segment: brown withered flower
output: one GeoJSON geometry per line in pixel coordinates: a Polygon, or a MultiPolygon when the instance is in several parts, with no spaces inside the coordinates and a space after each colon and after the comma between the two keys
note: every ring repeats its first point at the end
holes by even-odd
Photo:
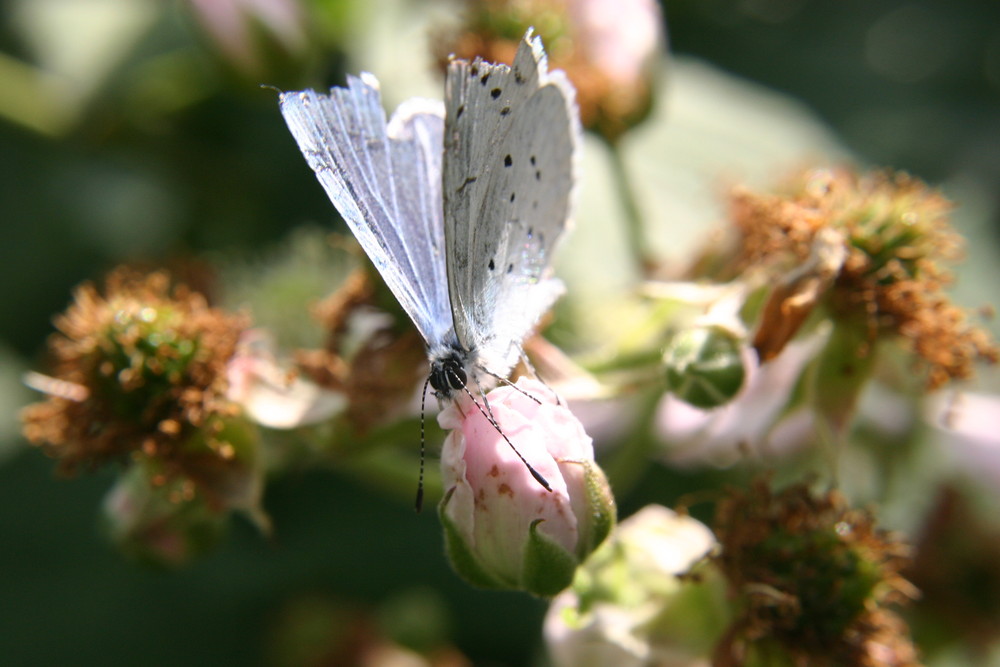
{"type": "Polygon", "coordinates": [[[731,217],[739,238],[733,265],[737,273],[757,266],[779,276],[764,310],[754,343],[763,360],[775,356],[817,306],[825,306],[828,316],[864,328],[869,346],[882,336],[901,337],[925,369],[927,388],[934,389],[951,380],[971,377],[976,361],[997,362],[999,350],[987,333],[969,322],[965,310],[953,304],[943,289],[952,281],[946,266],[960,259],[963,240],[950,226],[951,201],[919,180],[904,173],[881,171],[859,174],[848,170],[813,169],[798,173],[776,194],[760,194],[740,187],[731,194],[731,217]],[[831,247],[831,239],[838,240],[840,249],[831,247]]]}
{"type": "Polygon", "coordinates": [[[748,490],[731,490],[717,506],[715,531],[722,548],[716,561],[741,609],[716,650],[715,665],[737,665],[773,652],[788,658],[782,664],[804,665],[907,666],[919,664],[906,625],[891,607],[909,602],[917,593],[900,573],[909,562],[909,548],[896,536],[876,527],[874,518],[866,511],[850,508],[839,492],[813,493],[806,484],[797,484],[774,492],[768,479],[757,479],[748,490]]]}
{"type": "Polygon", "coordinates": [[[52,378],[35,374],[35,384],[50,394],[44,401],[25,407],[22,416],[25,437],[58,460],[61,471],[70,473],[112,461],[139,457],[153,461],[165,479],[176,474],[198,478],[197,468],[213,468],[236,457],[238,445],[225,436],[226,421],[240,410],[225,398],[227,365],[241,332],[248,326],[248,317],[210,307],[203,296],[181,285],[172,286],[168,274],[157,272],[146,275],[119,268],[108,276],[103,292],[89,282],[78,288],[68,310],[54,319],[57,330],[47,344],[53,361],[52,378]]]}
{"type": "MultiPolygon", "coordinates": [[[[358,325],[357,320],[368,317],[370,322],[379,317],[380,293],[368,270],[359,269],[352,273],[340,288],[314,307],[313,312],[328,334],[323,349],[295,351],[295,362],[305,376],[323,388],[345,393],[348,400],[347,419],[361,433],[380,423],[384,423],[406,405],[416,389],[426,376],[426,348],[418,333],[410,326],[399,328],[376,323],[358,325]]],[[[387,303],[395,301],[382,299],[387,303]]]]}

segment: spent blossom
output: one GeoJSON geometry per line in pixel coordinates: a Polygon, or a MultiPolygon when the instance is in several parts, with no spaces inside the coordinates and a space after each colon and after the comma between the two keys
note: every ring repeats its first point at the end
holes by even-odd
{"type": "Polygon", "coordinates": [[[756,664],[759,659],[784,655],[788,664],[916,667],[919,662],[905,623],[893,608],[909,603],[918,593],[901,573],[910,562],[910,549],[899,536],[879,528],[870,512],[852,508],[838,491],[815,492],[802,482],[774,491],[767,479],[759,478],[747,490],[733,489],[717,504],[715,526],[721,549],[716,561],[740,610],[713,655],[716,665],[756,664]]]}
{"type": "Polygon", "coordinates": [[[245,511],[263,527],[267,524],[259,505],[262,485],[257,431],[242,417],[240,407],[228,398],[228,364],[235,353],[240,335],[248,327],[248,317],[210,307],[203,296],[182,285],[172,285],[167,273],[140,274],[127,268],[110,273],[103,293],[90,283],[76,289],[73,305],[54,321],[58,330],[49,341],[49,350],[54,360],[53,377],[32,373],[25,380],[49,394],[45,400],[28,406],[21,412],[25,437],[58,460],[61,471],[70,473],[112,462],[127,464],[106,511],[118,543],[138,540],[147,554],[162,553],[164,562],[177,563],[186,559],[149,546],[146,540],[162,533],[152,525],[188,526],[193,515],[206,515],[206,521],[216,526],[232,510],[245,511]]]}
{"type": "Polygon", "coordinates": [[[192,437],[206,433],[203,444],[216,458],[232,459],[236,452],[233,444],[212,437],[222,431],[226,420],[238,416],[239,408],[227,398],[227,361],[234,355],[241,332],[248,326],[247,318],[209,307],[204,297],[182,286],[173,286],[165,272],[143,275],[122,268],[109,275],[103,295],[92,283],[77,288],[72,306],[54,321],[58,331],[48,342],[54,361],[52,388],[57,388],[45,401],[28,406],[22,414],[26,438],[57,459],[65,472],[135,455],[165,459],[183,466],[192,437]]]}
{"type": "Polygon", "coordinates": [[[342,395],[347,403],[342,412],[354,430],[362,434],[376,426],[390,423],[411,405],[415,387],[419,387],[424,378],[426,354],[425,346],[416,331],[409,329],[399,333],[392,317],[378,306],[393,299],[379,293],[379,281],[373,281],[371,275],[363,270],[354,270],[339,287],[311,309],[326,333],[322,349],[299,349],[294,352],[295,367],[302,373],[303,379],[319,387],[325,396],[342,395]]]}
{"type": "Polygon", "coordinates": [[[448,553],[455,570],[472,584],[487,588],[524,590],[540,596],[551,596],[570,584],[577,566],[606,538],[615,521],[615,504],[603,473],[594,461],[592,442],[564,402],[554,397],[551,389],[537,381],[521,378],[514,387],[502,386],[486,394],[487,405],[499,429],[470,401],[454,401],[438,417],[443,428],[452,429],[443,447],[441,461],[445,495],[439,507],[448,553]],[[551,492],[542,487],[503,436],[550,485],[551,492]]]}
{"type": "Polygon", "coordinates": [[[949,224],[951,201],[919,180],[902,172],[878,171],[860,174],[844,169],[810,169],[794,175],[778,194],[761,194],[739,187],[731,197],[731,215],[739,238],[734,263],[738,268],[763,267],[782,276],[766,312],[777,314],[761,323],[756,342],[764,357],[773,356],[795,332],[785,330],[790,320],[802,325],[811,306],[820,304],[836,323],[856,330],[859,360],[869,353],[877,338],[900,338],[918,361],[929,389],[937,388],[952,380],[970,378],[976,361],[997,362],[1000,351],[986,332],[968,322],[965,311],[951,302],[944,289],[951,279],[946,267],[960,258],[962,239],[949,224]],[[802,276],[784,273],[795,266],[815,268],[802,276]],[[843,248],[831,248],[831,242],[838,242],[843,248]],[[771,329],[775,327],[783,329],[778,336],[771,329]],[[788,274],[800,279],[789,282],[788,274]]]}

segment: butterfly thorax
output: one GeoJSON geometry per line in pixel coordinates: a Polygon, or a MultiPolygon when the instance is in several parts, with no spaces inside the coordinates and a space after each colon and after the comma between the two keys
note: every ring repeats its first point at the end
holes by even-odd
{"type": "Polygon", "coordinates": [[[450,398],[454,392],[463,390],[468,383],[467,365],[473,354],[458,345],[444,347],[437,353],[431,352],[431,367],[429,381],[437,396],[443,399],[450,398]]]}

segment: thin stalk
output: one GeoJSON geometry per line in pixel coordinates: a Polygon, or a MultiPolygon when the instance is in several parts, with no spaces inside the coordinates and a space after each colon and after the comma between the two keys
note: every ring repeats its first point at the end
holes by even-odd
{"type": "Polygon", "coordinates": [[[611,166],[616,188],[618,192],[625,215],[627,243],[635,265],[639,267],[643,276],[648,276],[656,265],[655,259],[648,251],[642,215],[639,204],[620,149],[620,143],[608,141],[607,144],[611,158],[611,166]]]}

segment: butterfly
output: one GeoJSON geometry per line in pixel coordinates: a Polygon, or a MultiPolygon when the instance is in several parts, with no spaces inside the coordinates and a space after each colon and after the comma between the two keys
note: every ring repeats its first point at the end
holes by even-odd
{"type": "MultiPolygon", "coordinates": [[[[300,149],[328,195],[426,343],[430,365],[429,384],[442,401],[470,394],[469,384],[482,390],[504,380],[523,353],[521,343],[565,289],[549,267],[553,250],[569,224],[580,133],[574,89],[562,71],[549,71],[542,42],[530,29],[520,43],[512,65],[454,59],[447,66],[444,103],[418,98],[402,103],[387,122],[376,78],[366,72],[324,95],[308,90],[280,94],[280,110],[300,149]]],[[[549,484],[522,459],[544,488],[549,484]]]]}

